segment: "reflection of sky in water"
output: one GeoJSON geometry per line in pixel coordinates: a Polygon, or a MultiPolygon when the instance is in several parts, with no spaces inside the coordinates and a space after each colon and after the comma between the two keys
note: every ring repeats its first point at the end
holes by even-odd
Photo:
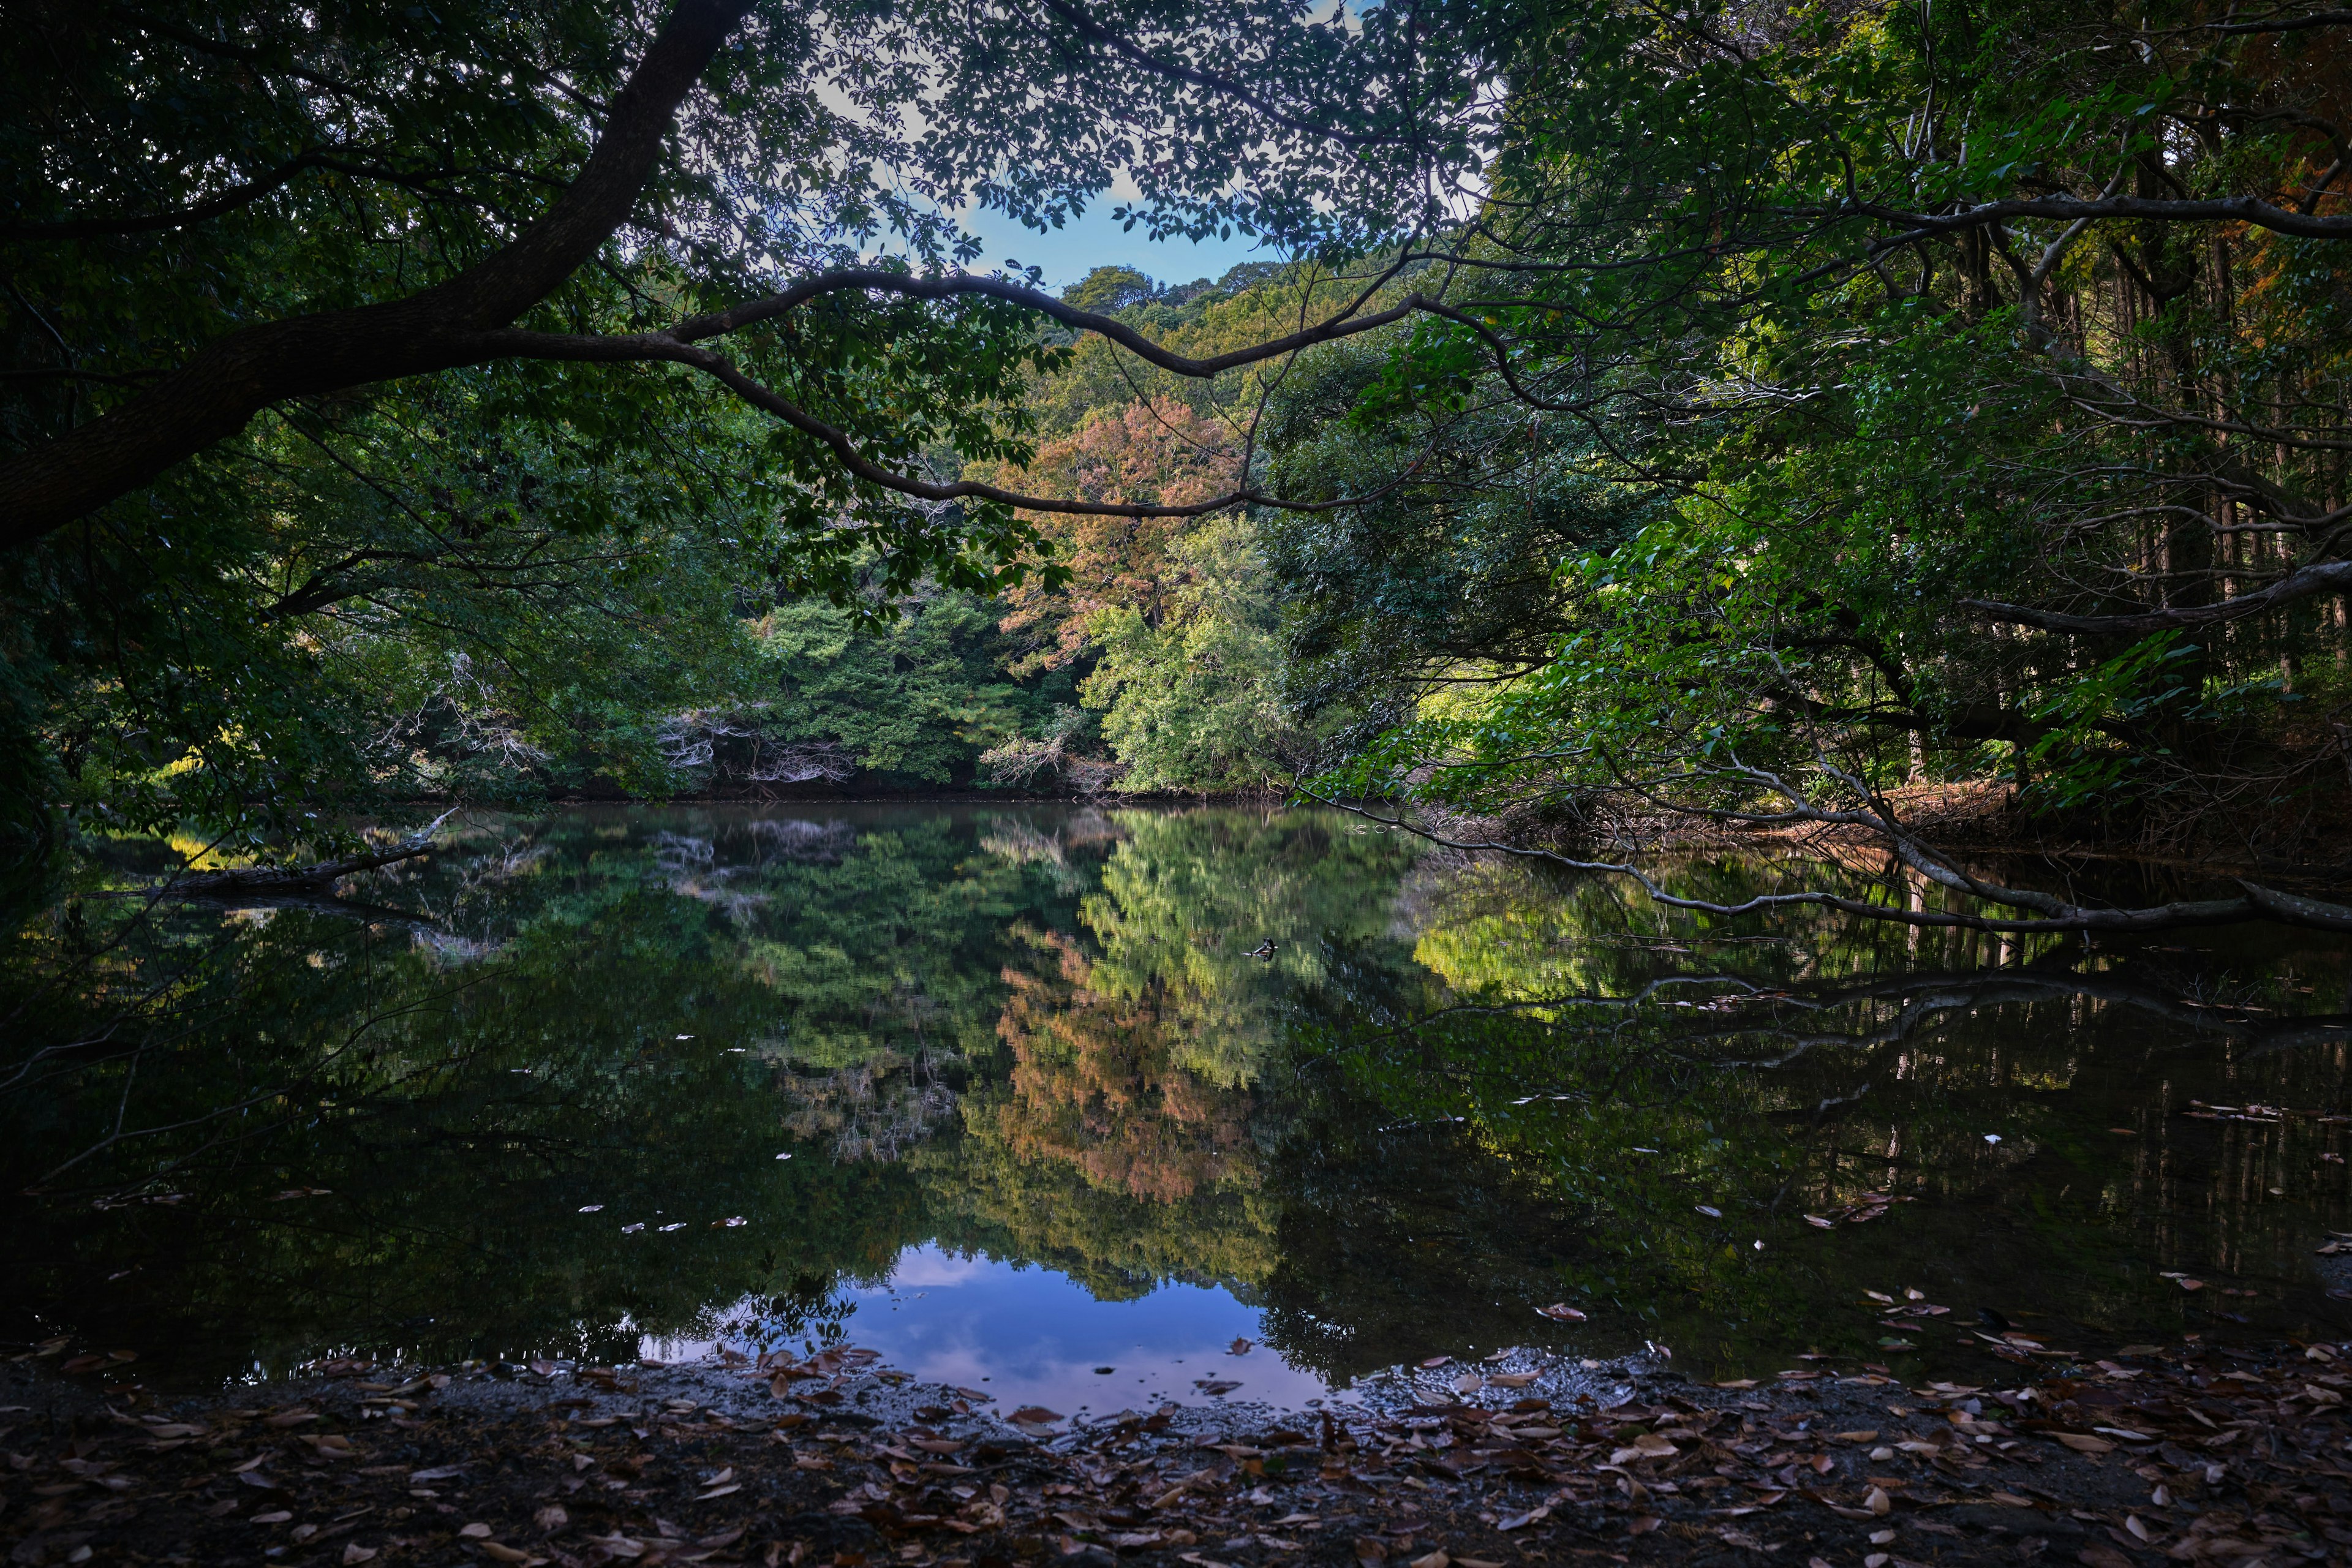
{"type": "MultiPolygon", "coordinates": [[[[1317,1374],[1290,1367],[1263,1343],[1239,1357],[1226,1352],[1235,1338],[1259,1340],[1261,1314],[1221,1288],[1171,1284],[1132,1301],[1100,1301],[1066,1275],[1035,1266],[1021,1267],[987,1258],[959,1258],[928,1243],[902,1252],[888,1285],[846,1291],[856,1309],[845,1324],[849,1342],[881,1352],[882,1363],[930,1382],[967,1386],[993,1394],[1001,1410],[1038,1404],[1066,1415],[1148,1409],[1164,1402],[1206,1403],[1194,1380],[1210,1379],[1239,1384],[1223,1398],[1295,1407],[1332,1394],[1317,1374]]],[[[670,1360],[705,1348],[683,1342],[646,1340],[646,1353],[670,1360]]]]}

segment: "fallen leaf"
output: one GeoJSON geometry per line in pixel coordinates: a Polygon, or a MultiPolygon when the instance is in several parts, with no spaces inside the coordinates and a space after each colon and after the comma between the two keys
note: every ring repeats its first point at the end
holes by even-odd
{"type": "Polygon", "coordinates": [[[2059,1432],[2053,1435],[2058,1441],[2071,1448],[2086,1454],[2097,1455],[2112,1452],[2115,1445],[2100,1438],[2085,1435],[2059,1432]]]}
{"type": "Polygon", "coordinates": [[[366,1547],[353,1542],[347,1544],[340,1560],[345,1567],[372,1561],[378,1555],[376,1549],[366,1547]]]}
{"type": "Polygon", "coordinates": [[[1236,1356],[1246,1354],[1255,1348],[1253,1342],[1245,1338],[1237,1337],[1228,1348],[1226,1353],[1236,1356]]]}
{"type": "Polygon", "coordinates": [[[1485,1380],[1476,1373],[1465,1373],[1451,1385],[1455,1393],[1465,1395],[1479,1392],[1485,1385],[1485,1380]]]}
{"type": "Polygon", "coordinates": [[[1883,1488],[1874,1487],[1864,1499],[1864,1506],[1872,1515],[1883,1517],[1892,1512],[1892,1499],[1883,1488]]]}
{"type": "Polygon", "coordinates": [[[1628,1522],[1627,1531],[1628,1535],[1642,1535],[1656,1531],[1664,1523],[1661,1516],[1646,1515],[1628,1522]]]}
{"type": "Polygon", "coordinates": [[[569,1514],[561,1505],[550,1505],[538,1510],[533,1517],[534,1525],[542,1531],[551,1533],[562,1529],[569,1523],[569,1514]]]}
{"type": "Polygon", "coordinates": [[[696,1500],[705,1501],[739,1492],[742,1489],[740,1484],[730,1484],[716,1487],[700,1494],[696,1500]]]}
{"type": "Polygon", "coordinates": [[[257,1524],[271,1524],[286,1522],[292,1518],[290,1511],[282,1510],[260,1513],[251,1516],[250,1522],[257,1524]]]}
{"type": "Polygon", "coordinates": [[[1587,1321],[1587,1314],[1565,1303],[1556,1303],[1537,1309],[1539,1314],[1560,1321],[1587,1321]]]}
{"type": "Polygon", "coordinates": [[[1514,1389],[1525,1387],[1537,1381],[1539,1374],[1532,1373],[1496,1374],[1488,1378],[1488,1382],[1496,1386],[1514,1389]]]}
{"type": "Polygon", "coordinates": [[[1721,1211],[1714,1206],[1704,1205],[1698,1205],[1694,1206],[1696,1212],[1707,1217],[1718,1219],[1723,1217],[1721,1211]]]}
{"type": "Polygon", "coordinates": [[[1841,1442],[1854,1443],[1874,1442],[1879,1435],[1875,1428],[1836,1433],[1832,1435],[1832,1440],[1841,1442]]]}
{"type": "Polygon", "coordinates": [[[1441,1549],[1421,1557],[1411,1560],[1411,1568],[1449,1568],[1452,1560],[1444,1551],[1441,1549]]]}
{"type": "Polygon", "coordinates": [[[494,1561],[516,1564],[535,1564],[546,1563],[547,1559],[532,1556],[522,1551],[494,1542],[485,1542],[480,1546],[481,1552],[494,1561]]]}
{"type": "Polygon", "coordinates": [[[1022,1407],[1014,1411],[1007,1419],[1016,1424],[1028,1425],[1047,1425],[1066,1419],[1063,1415],[1044,1407],[1032,1405],[1022,1407]]]}

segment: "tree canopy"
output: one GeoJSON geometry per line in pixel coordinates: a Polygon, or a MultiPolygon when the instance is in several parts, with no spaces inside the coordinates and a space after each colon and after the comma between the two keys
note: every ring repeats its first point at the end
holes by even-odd
{"type": "MultiPolygon", "coordinates": [[[[1874,837],[1918,877],[2041,924],[2087,930],[2117,917],[1967,871],[1917,822],[1971,798],[2105,841],[2291,859],[2346,825],[2346,273],[2347,82],[2338,12],[1977,0],[1935,6],[1591,1],[1371,6],[902,3],[797,13],[751,0],[599,6],[109,7],[35,12],[8,78],[7,378],[0,384],[0,545],[12,552],[5,745],[20,849],[43,840],[50,804],[115,828],[190,826],[260,850],[386,794],[510,790],[567,777],[658,792],[747,752],[768,779],[855,765],[919,776],[1213,788],[1289,784],[1622,837],[1665,825],[1811,826],[1874,837]],[[1158,235],[1257,234],[1270,259],[1189,285],[1108,268],[1055,295],[960,229],[975,202],[1050,231],[1126,183],[1122,217],[1158,235]],[[832,647],[816,663],[929,736],[890,738],[782,665],[832,647]],[[849,613],[837,648],[795,601],[815,595],[849,613]],[[940,617],[885,657],[879,620],[940,617]]],[[[2352,922],[2336,906],[2262,890],[2140,917],[2352,922]]]]}

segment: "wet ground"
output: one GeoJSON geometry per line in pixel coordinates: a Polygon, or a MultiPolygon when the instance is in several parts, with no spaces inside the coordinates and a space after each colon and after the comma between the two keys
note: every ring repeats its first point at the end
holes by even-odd
{"type": "Polygon", "coordinates": [[[1300,1421],[1250,1405],[1118,1412],[1093,1421],[995,1403],[982,1390],[919,1383],[864,1351],[835,1350],[764,1364],[460,1366],[441,1373],[345,1363],[305,1383],[142,1409],[104,1405],[31,1356],[10,1369],[1,1419],[0,1536],[23,1568],[89,1563],[399,1563],[875,1564],[1391,1563],[1427,1568],[1577,1560],[1889,1564],[2077,1561],[2100,1568],[2165,1560],[2276,1563],[2340,1560],[2352,1540],[2343,1344],[2230,1350],[2187,1342],[2056,1363],[2012,1350],[2002,1385],[1925,1384],[1807,1366],[1754,1384],[1701,1385],[1654,1363],[1607,1364],[1531,1352],[1404,1371],[1378,1381],[1360,1405],[1300,1421]]]}

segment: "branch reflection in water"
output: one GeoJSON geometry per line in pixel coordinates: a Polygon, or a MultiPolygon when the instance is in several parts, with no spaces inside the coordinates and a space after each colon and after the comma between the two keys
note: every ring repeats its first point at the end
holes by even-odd
{"type": "MultiPolygon", "coordinates": [[[[178,857],[163,844],[110,843],[79,868],[74,894],[15,935],[5,960],[6,1335],[139,1349],[110,1376],[162,1386],[289,1371],[324,1354],[633,1357],[646,1346],[884,1341],[982,1377],[1105,1358],[1104,1401],[1198,1396],[1190,1347],[1254,1340],[1265,1392],[1297,1399],[1402,1361],[1537,1343],[1591,1357],[1667,1343],[1684,1370],[1735,1375],[1808,1352],[1952,1369],[1990,1353],[1976,1308],[2044,1337],[2288,1332],[2340,1317],[2309,1258],[2328,1228],[2347,1229],[2346,949],[2325,934],[2247,926],[2167,942],[1898,930],[1824,910],[1731,922],[1655,908],[1615,885],[1444,851],[1328,812],[805,805],[584,809],[445,825],[445,848],[319,895],[234,904],[138,897],[178,857]],[[970,1264],[997,1294],[892,1285],[913,1261],[970,1264]],[[1882,1320],[1909,1288],[1949,1312],[1882,1320]]],[[[1656,874],[1711,900],[1829,877],[1879,898],[1870,869],[1717,855],[1663,864],[1656,874]]]]}

